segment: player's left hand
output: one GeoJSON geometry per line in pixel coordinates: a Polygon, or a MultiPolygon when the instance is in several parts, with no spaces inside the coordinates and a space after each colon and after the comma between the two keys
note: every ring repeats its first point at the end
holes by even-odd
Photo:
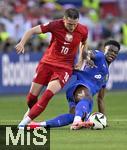
{"type": "Polygon", "coordinates": [[[80,70],[82,65],[82,63],[80,62],[78,63],[74,66],[75,71],[76,70],[80,70]]]}
{"type": "Polygon", "coordinates": [[[80,70],[80,67],[77,63],[74,67],[75,70],[80,70]]]}

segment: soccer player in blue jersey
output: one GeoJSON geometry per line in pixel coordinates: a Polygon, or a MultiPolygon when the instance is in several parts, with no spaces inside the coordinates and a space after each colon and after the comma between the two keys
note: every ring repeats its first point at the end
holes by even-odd
{"type": "Polygon", "coordinates": [[[76,81],[70,85],[66,93],[67,98],[70,110],[68,114],[63,114],[53,119],[46,121],[45,121],[38,123],[32,123],[29,125],[35,127],[38,126],[60,127],[72,123],[71,128],[72,129],[78,129],[84,126],[85,127],[89,127],[93,125],[94,124],[88,121],[87,120],[92,111],[93,107],[93,96],[98,93],[98,108],[101,113],[105,114],[104,105],[104,101],[103,101],[105,93],[105,89],[109,76],[109,66],[116,58],[118,54],[120,49],[120,44],[116,41],[112,40],[108,40],[104,45],[104,51],[100,50],[96,50],[90,51],[87,52],[87,58],[94,62],[94,67],[89,67],[91,66],[85,64],[86,56],[86,54],[82,54],[82,56],[81,56],[84,60],[81,66],[76,67],[81,69],[79,70],[75,70],[73,74],[76,76],[76,81]]]}

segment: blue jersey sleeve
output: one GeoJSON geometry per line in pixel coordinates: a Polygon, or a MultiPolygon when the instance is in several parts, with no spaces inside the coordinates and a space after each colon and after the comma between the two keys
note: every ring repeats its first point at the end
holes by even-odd
{"type": "Polygon", "coordinates": [[[93,50],[93,53],[95,58],[93,59],[99,59],[104,58],[104,54],[102,50],[93,50]]]}

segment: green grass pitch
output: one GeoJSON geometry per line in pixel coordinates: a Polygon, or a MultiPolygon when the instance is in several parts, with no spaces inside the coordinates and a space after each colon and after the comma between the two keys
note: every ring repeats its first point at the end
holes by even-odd
{"type": "MultiPolygon", "coordinates": [[[[51,150],[105,150],[126,150],[127,148],[127,91],[123,91],[125,92],[107,92],[105,99],[106,105],[106,110],[108,118],[108,122],[109,126],[103,130],[94,130],[86,129],[75,131],[71,131],[69,127],[70,126],[59,128],[51,129],[51,135],[50,140],[51,146],[51,150]]],[[[0,124],[18,124],[22,118],[24,114],[27,109],[25,98],[25,96],[18,95],[16,96],[0,96],[0,124]]],[[[50,102],[47,108],[36,120],[41,121],[54,117],[57,115],[68,112],[68,107],[67,102],[65,96],[65,94],[59,94],[53,98],[50,102]]],[[[96,99],[95,102],[94,111],[97,111],[96,103],[96,99]]]]}

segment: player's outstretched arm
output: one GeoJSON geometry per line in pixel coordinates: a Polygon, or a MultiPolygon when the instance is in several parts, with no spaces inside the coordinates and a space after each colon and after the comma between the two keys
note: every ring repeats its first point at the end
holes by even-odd
{"type": "Polygon", "coordinates": [[[15,47],[18,54],[20,53],[24,53],[25,50],[24,47],[26,43],[30,38],[33,34],[38,34],[42,32],[39,24],[38,26],[36,26],[32,28],[25,32],[21,40],[15,47]]]}
{"type": "Polygon", "coordinates": [[[86,43],[82,43],[80,44],[79,55],[78,62],[75,66],[75,69],[80,70],[81,70],[82,66],[86,65],[86,64],[91,67],[94,68],[92,67],[96,67],[93,60],[94,60],[95,56],[93,52],[91,51],[93,50],[88,50],[88,45],[87,47],[86,43]]]}
{"type": "Polygon", "coordinates": [[[104,98],[106,89],[104,88],[103,88],[98,92],[97,99],[98,111],[104,114],[105,114],[105,105],[104,98]]]}
{"type": "Polygon", "coordinates": [[[84,59],[83,56],[85,52],[87,55],[87,46],[86,41],[82,42],[81,41],[79,48],[79,55],[77,64],[75,65],[75,69],[79,69],[80,70],[83,63],[84,63],[84,59]]]}

